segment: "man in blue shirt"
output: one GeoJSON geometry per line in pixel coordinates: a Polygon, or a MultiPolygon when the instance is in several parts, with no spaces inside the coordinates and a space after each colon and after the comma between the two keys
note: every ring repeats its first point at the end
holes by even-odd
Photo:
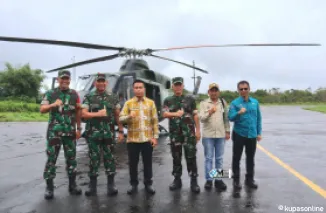
{"type": "Polygon", "coordinates": [[[246,185],[252,188],[257,188],[258,186],[254,180],[254,159],[256,150],[256,146],[257,142],[261,140],[262,125],[262,118],[258,100],[249,96],[250,88],[250,84],[246,81],[240,81],[237,86],[240,96],[231,102],[228,115],[229,120],[234,123],[232,134],[233,146],[232,171],[233,169],[233,184],[236,189],[241,189],[240,178],[240,162],[244,146],[245,147],[246,159],[246,170],[247,170],[245,182],[246,185]]]}

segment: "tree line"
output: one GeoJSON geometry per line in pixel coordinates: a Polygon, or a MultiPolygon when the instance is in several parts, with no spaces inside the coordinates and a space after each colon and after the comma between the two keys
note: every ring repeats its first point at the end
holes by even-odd
{"type": "Polygon", "coordinates": [[[45,78],[44,72],[39,69],[32,69],[28,63],[22,66],[16,67],[12,66],[9,62],[5,64],[5,69],[0,72],[0,96],[1,100],[19,100],[29,102],[40,102],[40,90],[43,86],[42,84],[45,78]]]}
{"type": "MultiPolygon", "coordinates": [[[[260,103],[271,104],[280,104],[303,103],[326,103],[326,88],[320,88],[313,92],[309,89],[305,90],[294,89],[283,91],[278,91],[280,90],[275,88],[267,90],[268,89],[259,89],[255,91],[251,91],[251,96],[258,99],[260,103]]],[[[228,103],[239,96],[239,93],[236,91],[231,91],[227,90],[225,91],[221,91],[220,96],[224,98],[228,103]]],[[[200,101],[207,98],[207,94],[199,94],[197,100],[200,101]]]]}
{"type": "MultiPolygon", "coordinates": [[[[42,84],[45,78],[45,75],[43,71],[39,69],[32,69],[29,64],[17,67],[12,66],[10,63],[6,63],[5,68],[0,74],[0,100],[18,100],[28,102],[40,103],[41,97],[40,92],[41,88],[48,89],[45,85],[42,84]]],[[[295,103],[311,103],[326,102],[326,87],[324,88],[320,88],[313,92],[309,89],[305,90],[291,89],[292,90],[281,91],[277,88],[267,89],[259,89],[255,91],[251,91],[251,95],[262,103],[273,103],[277,104],[288,103],[288,104],[295,103]]],[[[221,91],[221,95],[228,103],[239,96],[238,92],[226,90],[227,91],[221,91]]],[[[198,94],[197,99],[198,102],[208,97],[207,94],[198,94]]],[[[184,93],[190,93],[186,89],[184,93]]]]}

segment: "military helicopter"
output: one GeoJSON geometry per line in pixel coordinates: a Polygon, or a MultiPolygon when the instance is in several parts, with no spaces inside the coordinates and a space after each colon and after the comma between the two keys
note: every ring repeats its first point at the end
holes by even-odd
{"type": "MultiPolygon", "coordinates": [[[[186,46],[168,48],[154,49],[149,48],[140,50],[136,49],[121,47],[117,47],[98,44],[85,43],[68,41],[50,40],[30,38],[12,37],[6,37],[0,36],[0,41],[35,43],[53,45],[57,45],[74,47],[103,50],[113,50],[118,51],[118,53],[74,63],[47,71],[48,73],[93,63],[115,59],[119,57],[128,57],[128,59],[124,60],[118,72],[114,73],[106,73],[109,83],[108,90],[118,95],[123,101],[133,97],[133,93],[132,84],[135,79],[139,79],[145,82],[146,94],[147,97],[155,101],[158,111],[160,121],[162,121],[161,110],[164,99],[170,94],[171,84],[171,78],[153,70],[151,70],[147,62],[140,57],[146,56],[150,56],[155,58],[177,63],[199,71],[208,74],[208,71],[189,64],[153,54],[155,52],[177,50],[193,48],[224,47],[241,47],[249,46],[253,47],[264,46],[321,46],[320,44],[306,43],[293,43],[251,44],[236,44],[214,45],[208,45],[186,46]]],[[[94,90],[95,73],[89,75],[79,76],[79,78],[75,88],[81,97],[94,90]]],[[[192,94],[197,95],[200,86],[201,77],[198,77],[192,94]]],[[[164,127],[160,125],[160,132],[168,132],[164,127]]],[[[52,83],[52,87],[54,89],[56,78],[53,78],[52,83]]]]}

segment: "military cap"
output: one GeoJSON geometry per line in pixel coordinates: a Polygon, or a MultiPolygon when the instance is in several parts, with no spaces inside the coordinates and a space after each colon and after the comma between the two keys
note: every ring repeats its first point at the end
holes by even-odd
{"type": "Polygon", "coordinates": [[[101,73],[98,73],[96,77],[96,80],[106,80],[106,78],[105,74],[101,73]]]}
{"type": "Polygon", "coordinates": [[[183,83],[183,78],[181,77],[176,77],[172,79],[172,84],[179,83],[183,83]]]}
{"type": "Polygon", "coordinates": [[[219,89],[219,88],[218,84],[214,83],[210,83],[212,84],[209,84],[209,90],[211,90],[213,88],[219,89]]]}
{"type": "Polygon", "coordinates": [[[59,70],[58,76],[59,78],[66,77],[71,77],[71,75],[70,71],[66,70],[61,70],[60,72],[59,70]]]}

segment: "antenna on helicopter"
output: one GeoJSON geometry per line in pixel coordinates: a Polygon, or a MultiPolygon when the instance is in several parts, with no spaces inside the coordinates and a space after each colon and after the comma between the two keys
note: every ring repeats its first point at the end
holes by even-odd
{"type": "MultiPolygon", "coordinates": [[[[202,79],[201,76],[196,76],[196,72],[195,74],[196,70],[194,68],[193,71],[193,75],[194,73],[193,77],[190,77],[194,79],[194,84],[193,95],[194,95],[196,96],[198,92],[201,82],[202,79]]],[[[195,67],[195,62],[193,59],[193,67],[195,67]]]]}
{"type": "MultiPolygon", "coordinates": [[[[196,77],[195,70],[193,67],[193,77],[192,77],[194,80],[193,84],[194,82],[194,89],[195,91],[196,81],[196,77]]],[[[193,59],[193,65],[195,68],[195,62],[193,59]]]]}

